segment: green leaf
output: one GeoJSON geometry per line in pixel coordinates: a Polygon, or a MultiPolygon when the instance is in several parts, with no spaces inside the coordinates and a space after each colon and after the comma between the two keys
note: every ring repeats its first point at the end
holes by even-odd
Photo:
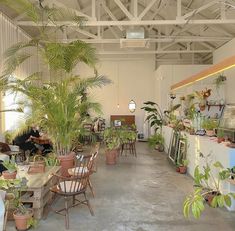
{"type": "Polygon", "coordinates": [[[225,204],[229,207],[231,206],[232,200],[231,202],[231,197],[228,195],[224,195],[225,204]]]}
{"type": "Polygon", "coordinates": [[[218,161],[214,163],[213,166],[217,168],[224,168],[222,164],[218,161]]]}

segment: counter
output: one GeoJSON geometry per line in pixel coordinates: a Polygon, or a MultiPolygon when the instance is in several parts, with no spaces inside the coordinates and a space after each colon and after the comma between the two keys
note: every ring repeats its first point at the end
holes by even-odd
{"type": "MultiPolygon", "coordinates": [[[[221,143],[220,144],[213,138],[205,136],[201,136],[191,135],[187,133],[181,132],[186,136],[187,142],[187,158],[189,161],[187,172],[192,176],[193,176],[195,168],[198,164],[201,169],[205,164],[205,159],[200,157],[200,152],[204,155],[211,154],[208,158],[209,163],[213,163],[218,161],[222,164],[224,168],[232,168],[235,164],[235,149],[227,147],[225,144],[221,143]]],[[[165,149],[167,153],[170,146],[171,137],[173,129],[164,125],[162,130],[165,140],[165,149]]],[[[235,193],[235,181],[225,181],[221,186],[221,191],[225,193],[231,192],[235,193]]],[[[228,210],[235,211],[235,200],[233,200],[232,205],[228,210]]]]}

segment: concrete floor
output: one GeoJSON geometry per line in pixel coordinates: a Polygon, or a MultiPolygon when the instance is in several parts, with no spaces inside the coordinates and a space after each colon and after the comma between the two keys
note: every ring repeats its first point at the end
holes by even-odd
{"type": "MultiPolygon", "coordinates": [[[[198,220],[192,219],[186,220],[182,213],[182,204],[186,195],[192,190],[192,180],[189,176],[176,173],[174,169],[168,162],[166,158],[166,154],[148,150],[146,143],[137,143],[137,150],[138,157],[128,156],[121,156],[116,166],[105,166],[103,150],[100,151],[98,172],[91,178],[96,192],[96,196],[94,200],[89,192],[88,196],[95,212],[95,217],[91,216],[87,207],[83,205],[70,210],[70,230],[85,231],[179,231],[218,231],[216,230],[230,231],[235,230],[235,212],[229,212],[225,209],[215,209],[207,207],[202,217],[198,220]]],[[[46,220],[41,220],[37,229],[39,231],[54,231],[65,230],[63,217],[51,212],[46,220]]],[[[14,222],[9,222],[7,230],[15,230],[13,226],[14,222]]],[[[59,208],[60,200],[57,205],[59,208]]]]}

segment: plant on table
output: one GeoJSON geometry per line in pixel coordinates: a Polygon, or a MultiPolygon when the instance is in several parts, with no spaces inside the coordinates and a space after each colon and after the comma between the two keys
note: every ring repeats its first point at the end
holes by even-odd
{"type": "Polygon", "coordinates": [[[198,100],[198,104],[200,109],[200,111],[204,111],[206,107],[207,102],[207,98],[211,95],[211,91],[213,90],[209,89],[205,88],[207,89],[200,91],[195,91],[195,95],[198,100]]]}
{"type": "Polygon", "coordinates": [[[217,142],[220,143],[224,141],[225,141],[224,135],[224,131],[220,129],[218,129],[217,132],[216,137],[217,135],[217,142]]]}
{"type": "Polygon", "coordinates": [[[207,136],[211,136],[215,135],[214,130],[214,129],[218,127],[218,121],[214,119],[208,118],[206,118],[202,123],[202,125],[201,125],[204,130],[205,128],[207,136]]]}
{"type": "Polygon", "coordinates": [[[13,157],[9,160],[4,161],[3,164],[3,166],[8,170],[3,171],[2,174],[5,180],[6,179],[14,179],[16,178],[17,170],[17,166],[15,162],[14,156],[11,156],[13,157]]]}
{"type": "MultiPolygon", "coordinates": [[[[222,207],[226,206],[231,207],[231,198],[235,198],[235,193],[223,193],[221,190],[222,183],[228,179],[233,175],[234,175],[231,171],[231,169],[225,169],[220,162],[216,162],[210,165],[206,157],[205,164],[201,169],[198,165],[194,171],[194,189],[193,193],[186,197],[183,207],[184,216],[188,218],[191,213],[196,218],[200,218],[201,214],[205,209],[204,201],[206,202],[212,207],[222,207]]],[[[202,155],[203,159],[205,157],[202,155]]]]}

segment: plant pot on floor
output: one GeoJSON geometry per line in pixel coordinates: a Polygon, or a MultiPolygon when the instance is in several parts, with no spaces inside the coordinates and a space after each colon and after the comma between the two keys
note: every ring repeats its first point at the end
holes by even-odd
{"type": "Polygon", "coordinates": [[[187,170],[187,166],[179,166],[179,173],[182,174],[186,174],[187,170]]]}
{"type": "Polygon", "coordinates": [[[114,150],[106,150],[105,155],[106,153],[106,164],[111,165],[115,165],[117,161],[116,161],[118,153],[117,155],[117,149],[112,149],[114,150]]]}
{"type": "Polygon", "coordinates": [[[68,172],[68,168],[69,169],[74,167],[75,159],[75,154],[76,153],[72,152],[70,154],[63,156],[59,156],[58,158],[60,162],[61,170],[61,175],[67,177],[69,177],[70,176],[68,172]]]}
{"type": "Polygon", "coordinates": [[[157,150],[160,152],[163,152],[164,150],[164,145],[160,144],[157,144],[155,148],[157,150]]]}
{"type": "Polygon", "coordinates": [[[217,142],[220,143],[225,141],[225,138],[221,137],[219,137],[218,139],[217,137],[217,142]]]}
{"type": "Polygon", "coordinates": [[[205,195],[205,201],[206,201],[208,205],[212,207],[212,202],[215,196],[220,194],[217,192],[212,192],[205,195]]]}
{"type": "Polygon", "coordinates": [[[206,135],[211,137],[215,135],[215,134],[214,130],[206,130],[206,135]]]}
{"type": "Polygon", "coordinates": [[[14,211],[13,215],[15,222],[15,223],[17,230],[21,231],[26,230],[29,228],[29,221],[33,216],[33,210],[29,208],[28,210],[27,208],[26,214],[23,214],[21,213],[17,210],[14,211]]]}
{"type": "Polygon", "coordinates": [[[17,171],[11,172],[7,170],[5,171],[3,171],[2,174],[3,178],[6,179],[15,179],[17,174],[17,171]]]}

